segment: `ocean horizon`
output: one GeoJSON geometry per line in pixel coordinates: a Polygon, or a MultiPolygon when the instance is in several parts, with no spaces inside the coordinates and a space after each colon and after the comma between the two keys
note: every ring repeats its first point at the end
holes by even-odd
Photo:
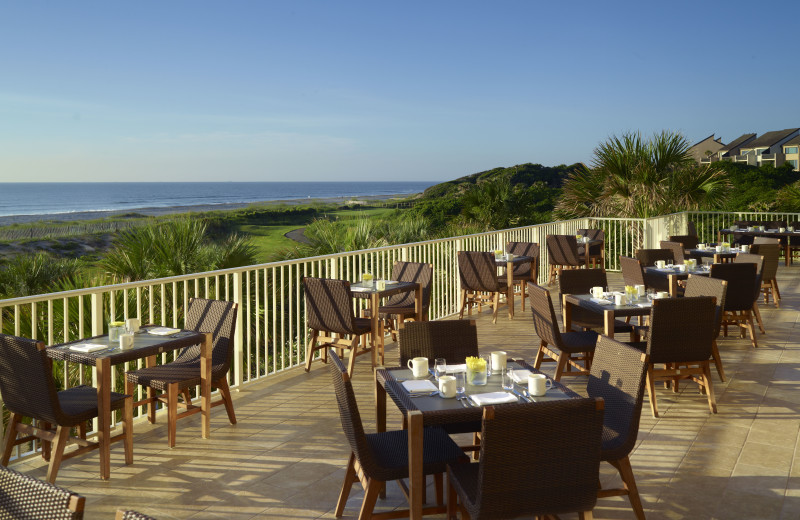
{"type": "Polygon", "coordinates": [[[150,208],[159,208],[245,204],[286,200],[319,199],[402,196],[420,193],[438,182],[388,182],[171,182],[23,183],[0,183],[0,217],[39,215],[53,215],[79,213],[133,211],[150,208]]]}

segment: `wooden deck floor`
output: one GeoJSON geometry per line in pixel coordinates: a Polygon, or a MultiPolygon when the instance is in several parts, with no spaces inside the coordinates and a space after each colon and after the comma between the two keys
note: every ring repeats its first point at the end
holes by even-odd
{"type": "MultiPolygon", "coordinates": [[[[212,412],[212,439],[201,440],[199,416],[179,422],[177,448],[167,449],[165,424],[136,423],[134,437],[135,463],[125,467],[120,446],[112,447],[112,475],[107,483],[99,479],[97,452],[64,462],[57,483],[87,497],[86,519],[112,518],[116,508],[136,509],[162,519],[227,518],[311,519],[332,517],[349,452],[341,428],[327,368],[317,361],[309,374],[297,368],[244,387],[234,395],[238,425],[230,426],[221,407],[212,412]]],[[[693,384],[683,384],[678,395],[659,387],[658,396],[661,418],[653,420],[645,403],[638,443],[631,459],[648,519],[747,518],[800,519],[800,462],[798,436],[800,429],[800,331],[797,321],[800,304],[800,267],[781,267],[778,275],[784,302],[778,310],[772,305],[761,307],[768,334],[759,337],[760,348],[754,350],[747,340],[729,337],[719,343],[729,381],[722,384],[714,374],[719,414],[709,414],[706,400],[693,384]]],[[[477,316],[481,350],[502,349],[531,360],[537,344],[528,308],[523,313],[517,305],[516,320],[510,321],[503,315],[492,325],[488,310],[477,316]]],[[[358,359],[354,383],[367,430],[374,426],[372,379],[367,357],[358,359]]],[[[594,517],[616,519],[633,518],[626,498],[599,499],[594,517]]],[[[388,500],[378,502],[379,509],[392,509],[404,504],[397,485],[390,483],[388,500]]],[[[42,479],[46,471],[38,457],[15,467],[42,479]]],[[[354,487],[344,518],[356,518],[363,492],[354,487]]],[[[613,469],[607,465],[601,467],[603,484],[618,480],[613,469]]],[[[397,348],[389,344],[387,365],[397,364],[397,348]]],[[[390,427],[399,427],[399,413],[390,410],[390,427]]],[[[585,383],[577,380],[569,386],[582,393],[585,383]]],[[[610,275],[611,281],[621,285],[619,276],[610,275]]]]}

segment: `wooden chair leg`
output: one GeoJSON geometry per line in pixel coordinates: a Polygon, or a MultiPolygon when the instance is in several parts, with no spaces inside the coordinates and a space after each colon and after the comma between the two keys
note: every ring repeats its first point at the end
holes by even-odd
{"type": "Polygon", "coordinates": [[[775,303],[776,306],[779,306],[779,303],[781,299],[780,293],[777,282],[777,279],[774,279],[769,282],[771,283],[773,294],[773,299],[775,303]]]}
{"type": "Polygon", "coordinates": [[[123,424],[125,464],[129,465],[133,463],[133,396],[125,398],[123,413],[123,424]]]}
{"type": "Polygon", "coordinates": [[[312,334],[306,352],[305,372],[309,372],[310,368],[313,357],[314,352],[317,345],[318,337],[319,332],[316,330],[312,330],[312,334]]]}
{"type": "Polygon", "coordinates": [[[344,480],[337,503],[335,511],[335,517],[338,518],[342,516],[348,498],[353,484],[357,481],[357,476],[355,468],[355,455],[351,452],[344,480]]]}
{"type": "Polygon", "coordinates": [[[585,511],[583,512],[579,512],[579,519],[582,520],[593,520],[593,515],[592,511],[585,511]]]}
{"type": "Polygon", "coordinates": [[[152,424],[156,422],[156,411],[158,401],[155,389],[151,387],[147,387],[146,391],[147,395],[148,403],[148,421],[152,424]]]}
{"type": "Polygon", "coordinates": [[[565,367],[570,366],[566,364],[569,356],[566,352],[561,352],[557,360],[557,365],[556,370],[554,376],[554,381],[560,381],[563,372],[565,367]]]}
{"type": "Polygon", "coordinates": [[[167,393],[168,425],[168,445],[171,449],[175,446],[176,442],[177,403],[178,391],[178,386],[176,383],[168,384],[167,393]]]}
{"type": "Polygon", "coordinates": [[[498,311],[500,293],[495,291],[493,299],[493,323],[496,323],[498,311]]]}
{"type": "Polygon", "coordinates": [[[441,507],[444,503],[443,477],[443,473],[436,473],[434,476],[434,480],[436,496],[436,504],[441,507]]]}
{"type": "Polygon", "coordinates": [[[709,361],[705,361],[702,366],[703,370],[703,374],[702,378],[703,382],[707,395],[709,406],[710,412],[716,414],[717,412],[717,407],[714,394],[713,387],[711,380],[710,371],[710,365],[709,361]]]}
{"type": "Polygon", "coordinates": [[[182,390],[181,394],[184,400],[184,402],[187,406],[187,408],[192,405],[192,400],[190,392],[188,388],[186,388],[182,390]]]}
{"type": "Polygon", "coordinates": [[[447,519],[456,519],[457,503],[457,494],[455,488],[452,483],[450,475],[448,471],[448,487],[447,510],[447,514],[446,512],[447,519]]]}
{"type": "Polygon", "coordinates": [[[4,466],[8,466],[13,449],[17,434],[16,428],[23,418],[21,414],[14,413],[11,416],[8,424],[6,430],[3,443],[3,451],[1,464],[4,466]]]}
{"type": "Polygon", "coordinates": [[[541,341],[540,345],[535,358],[534,363],[534,368],[538,370],[540,367],[544,357],[544,349],[547,344],[545,341],[541,341]]]}
{"type": "Polygon", "coordinates": [[[224,404],[229,420],[232,425],[237,423],[234,411],[233,404],[229,387],[227,379],[227,376],[223,376],[220,380],[215,383],[215,385],[219,390],[224,402],[224,404]]]}
{"type": "Polygon", "coordinates": [[[764,334],[766,333],[764,328],[762,318],[761,320],[760,310],[758,305],[755,301],[753,305],[752,311],[755,316],[761,333],[764,334]]]}
{"type": "Polygon", "coordinates": [[[623,485],[627,493],[633,510],[636,516],[637,520],[645,520],[645,515],[636,483],[628,455],[623,458],[613,461],[609,461],[618,471],[622,479],[623,485]]]}
{"type": "Polygon", "coordinates": [[[646,381],[651,410],[653,417],[659,417],[657,409],[655,389],[653,375],[653,368],[652,364],[648,364],[646,381]]]}
{"type": "MultiPolygon", "coordinates": [[[[350,350],[348,364],[348,374],[351,379],[353,376],[355,364],[356,359],[358,350],[358,345],[355,338],[354,343],[350,350]]],[[[359,341],[365,337],[363,334],[360,339],[358,338],[359,341]]]]}
{"type": "Polygon", "coordinates": [[[460,302],[459,319],[463,319],[464,312],[467,302],[467,292],[465,289],[461,289],[460,294],[460,302]]]}
{"type": "Polygon", "coordinates": [[[753,321],[753,317],[751,311],[747,311],[744,316],[745,324],[745,329],[749,330],[751,338],[751,342],[754,348],[758,347],[757,339],[755,331],[755,326],[753,321]]]}
{"type": "MultiPolygon", "coordinates": [[[[44,439],[40,439],[42,447],[42,458],[46,461],[50,462],[52,443],[49,441],[44,439]]],[[[50,431],[52,424],[45,422],[40,422],[40,427],[44,430],[50,431]]],[[[83,429],[83,436],[80,438],[86,439],[86,427],[85,423],[82,423],[83,429]]],[[[79,434],[80,432],[80,426],[79,428],[79,434]]]]}
{"type": "Polygon", "coordinates": [[[370,518],[371,516],[383,483],[369,478],[368,481],[363,500],[361,509],[358,518],[360,520],[364,519],[365,520],[370,518]]]}
{"type": "Polygon", "coordinates": [[[69,427],[57,426],[56,435],[50,462],[49,462],[46,480],[50,483],[54,484],[59,470],[63,455],[69,435],[70,429],[69,427]]]}
{"type": "Polygon", "coordinates": [[[725,383],[725,375],[722,363],[717,344],[716,337],[712,344],[712,356],[714,360],[715,366],[721,381],[725,383]]]}

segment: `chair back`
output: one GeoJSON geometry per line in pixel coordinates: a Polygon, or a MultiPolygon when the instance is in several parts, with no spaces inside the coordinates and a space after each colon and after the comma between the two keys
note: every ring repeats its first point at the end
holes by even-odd
{"type": "Polygon", "coordinates": [[[308,327],[314,330],[320,330],[343,334],[352,334],[355,329],[355,315],[353,309],[353,299],[349,281],[343,280],[304,277],[303,281],[306,307],[306,322],[308,327]]]}
{"type": "Polygon", "coordinates": [[[0,517],[14,519],[81,520],[84,515],[85,497],[58,486],[37,479],[1,465],[0,468],[0,517]]]}
{"type": "Polygon", "coordinates": [[[692,221],[688,221],[687,224],[687,235],[691,236],[698,237],[698,236],[695,223],[692,221]]]}
{"type": "Polygon", "coordinates": [[[760,255],[751,253],[738,253],[734,259],[734,263],[754,263],[757,267],[757,274],[755,284],[753,289],[754,293],[754,297],[753,301],[757,300],[761,292],[762,279],[764,263],[764,257],[760,255]]]}
{"type": "Polygon", "coordinates": [[[752,309],[755,298],[759,297],[755,291],[757,276],[757,265],[754,263],[724,263],[720,264],[711,264],[710,277],[728,281],[725,305],[724,307],[725,311],[742,311],[752,309]]]}
{"type": "Polygon", "coordinates": [[[460,364],[465,362],[466,357],[479,355],[477,328],[475,320],[446,320],[436,321],[408,322],[398,333],[400,357],[400,365],[405,367],[409,359],[416,357],[426,357],[432,366],[436,358],[445,358],[449,364],[460,364]]]}
{"type": "MultiPolygon", "coordinates": [[[[423,315],[427,315],[430,304],[433,269],[432,265],[428,263],[395,261],[393,265],[392,274],[392,280],[419,283],[422,287],[422,305],[423,315]]],[[[414,292],[410,291],[391,296],[386,305],[398,306],[403,305],[414,306],[414,292]]]]}
{"type": "Polygon", "coordinates": [[[716,305],[714,297],[665,298],[654,300],[650,316],[650,329],[647,346],[647,352],[652,363],[672,363],[704,361],[710,358],[712,350],[716,305]]]}
{"type": "MultiPolygon", "coordinates": [[[[212,351],[212,362],[214,373],[212,377],[216,380],[228,371],[233,354],[236,320],[238,309],[238,304],[233,302],[198,298],[191,298],[186,312],[185,329],[199,332],[212,333],[213,346],[212,351]]],[[[198,360],[201,355],[201,345],[197,345],[184,349],[176,358],[175,363],[198,360]]]]}
{"type": "Polygon", "coordinates": [[[577,241],[574,235],[547,235],[546,240],[548,255],[548,260],[551,265],[561,265],[578,266],[582,265],[578,252],[578,246],[577,241]]]}
{"type": "Polygon", "coordinates": [[[484,408],[483,416],[475,511],[470,511],[472,518],[514,518],[522,516],[555,515],[578,511],[590,511],[596,505],[603,420],[603,403],[601,399],[581,398],[536,403],[512,404],[484,408]],[[523,450],[520,445],[520,439],[530,439],[523,450]]]}
{"type": "Polygon", "coordinates": [[[754,244],[750,250],[752,254],[763,256],[763,262],[761,270],[761,278],[762,282],[769,282],[775,279],[778,269],[781,246],[775,242],[770,244],[754,244]]]}
{"type": "Polygon", "coordinates": [[[706,276],[701,276],[689,275],[685,288],[684,297],[710,296],[715,298],[716,303],[715,314],[715,324],[713,337],[716,338],[719,334],[723,312],[725,308],[728,284],[726,280],[719,279],[706,276]]]}
{"type": "Polygon", "coordinates": [[[698,238],[696,234],[691,234],[687,235],[669,235],[669,242],[677,242],[681,244],[684,250],[687,249],[695,249],[699,242],[698,238]]]}
{"type": "Polygon", "coordinates": [[[621,255],[620,258],[620,264],[625,286],[626,285],[645,285],[643,268],[641,263],[638,259],[621,255]]]}
{"type": "MultiPolygon", "coordinates": [[[[559,302],[563,302],[563,295],[568,294],[586,294],[590,292],[592,287],[599,286],[606,288],[608,284],[606,271],[602,269],[575,269],[563,271],[559,283],[559,302]]],[[[602,315],[580,307],[573,306],[572,311],[572,321],[581,326],[588,327],[603,327],[603,321],[602,315]]]]}
{"type": "Polygon", "coordinates": [[[516,256],[526,256],[535,259],[530,263],[526,263],[514,264],[513,277],[520,279],[529,279],[535,282],[538,280],[539,269],[540,247],[538,243],[528,242],[508,242],[506,245],[506,252],[514,254],[516,256]]]}
{"type": "Polygon", "coordinates": [[[69,420],[61,410],[50,361],[47,357],[44,343],[31,339],[8,335],[0,334],[0,394],[7,410],[53,424],[69,424],[69,420]]]}
{"type": "Polygon", "coordinates": [[[778,238],[767,237],[755,236],[752,243],[754,245],[762,245],[769,244],[780,245],[780,239],[778,238]]]}
{"type": "Polygon", "coordinates": [[[634,447],[638,433],[649,357],[631,346],[601,335],[598,340],[586,389],[588,397],[604,399],[604,422],[602,452],[602,460],[618,460],[628,455],[634,447]]]}
{"type": "Polygon", "coordinates": [[[597,244],[589,246],[589,253],[592,255],[600,255],[604,247],[605,241],[605,234],[604,230],[600,229],[594,229],[588,228],[586,229],[578,229],[576,234],[581,234],[587,237],[592,240],[602,240],[604,244],[597,244]]]}
{"type": "Polygon", "coordinates": [[[498,292],[500,287],[498,282],[497,269],[494,253],[477,251],[458,251],[458,263],[461,288],[465,290],[492,292],[498,292]]]}
{"type": "Polygon", "coordinates": [[[660,241],[660,245],[661,249],[666,249],[672,251],[673,257],[673,262],[676,264],[684,264],[684,247],[682,243],[674,241],[660,241]]]}
{"type": "Polygon", "coordinates": [[[535,330],[540,339],[550,345],[562,347],[561,334],[549,291],[542,287],[529,282],[528,284],[529,298],[535,330]]]}
{"type": "Polygon", "coordinates": [[[669,262],[674,262],[674,255],[671,249],[640,249],[636,251],[636,256],[643,267],[655,266],[657,260],[662,260],[669,262]]]}
{"type": "Polygon", "coordinates": [[[764,223],[766,229],[773,229],[786,228],[787,226],[787,221],[785,220],[779,220],[777,221],[768,221],[764,223]]]}

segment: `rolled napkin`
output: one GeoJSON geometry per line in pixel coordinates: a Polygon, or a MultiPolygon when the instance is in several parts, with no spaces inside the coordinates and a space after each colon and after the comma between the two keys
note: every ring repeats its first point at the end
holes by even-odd
{"type": "Polygon", "coordinates": [[[431,382],[432,381],[425,379],[427,380],[409,380],[402,382],[403,387],[411,394],[426,393],[430,393],[436,391],[438,391],[438,387],[431,382]]]}
{"type": "Polygon", "coordinates": [[[610,305],[614,302],[604,299],[603,299],[592,297],[591,300],[592,302],[597,303],[601,305],[610,305]]]}
{"type": "Polygon", "coordinates": [[[510,370],[511,376],[514,381],[519,384],[523,385],[527,385],[528,381],[528,376],[532,373],[530,370],[520,369],[516,369],[514,370],[510,370]]]}
{"type": "Polygon", "coordinates": [[[71,351],[72,350],[80,352],[87,353],[108,348],[108,345],[104,344],[88,343],[81,343],[79,344],[72,345],[69,347],[71,351]]]}
{"type": "Polygon", "coordinates": [[[148,334],[159,335],[169,335],[174,334],[181,331],[177,328],[161,327],[154,327],[156,328],[151,328],[146,331],[148,334]]]}
{"type": "Polygon", "coordinates": [[[481,406],[517,402],[519,401],[515,395],[505,392],[497,391],[499,392],[493,392],[478,394],[473,394],[469,396],[472,400],[472,401],[481,406]]]}

